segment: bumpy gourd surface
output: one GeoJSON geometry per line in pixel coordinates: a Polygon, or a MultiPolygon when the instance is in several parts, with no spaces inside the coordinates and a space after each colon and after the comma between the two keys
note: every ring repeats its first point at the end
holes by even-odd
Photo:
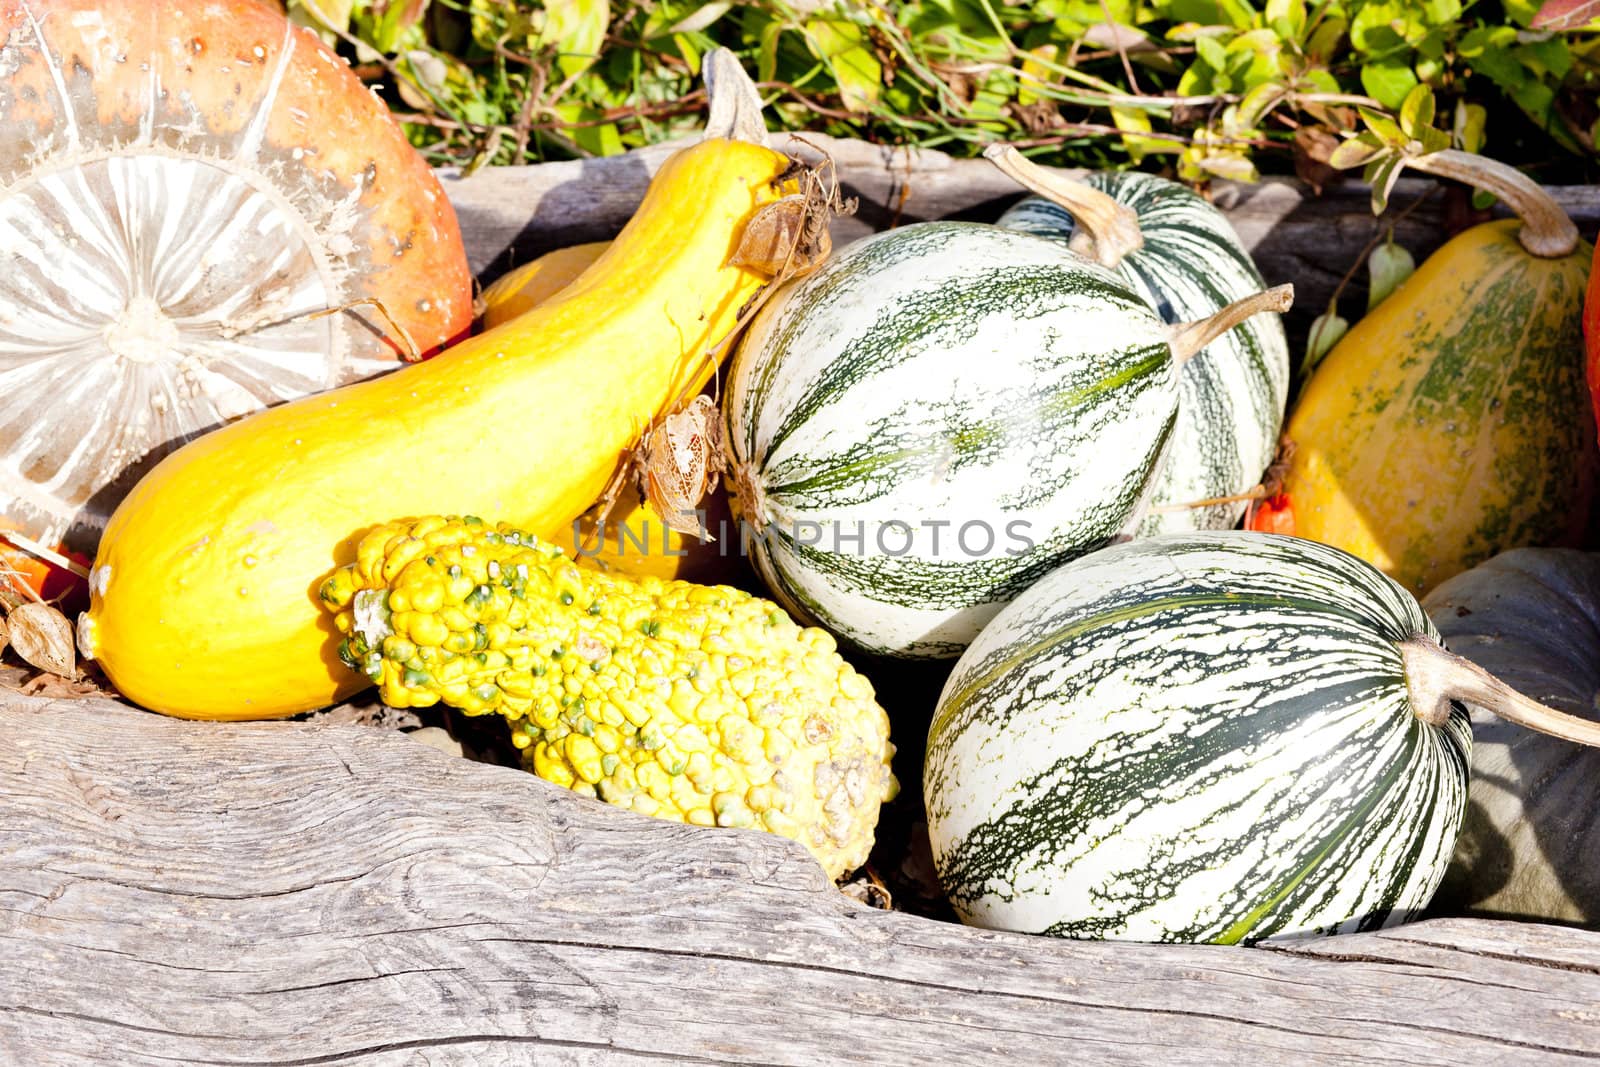
{"type": "Polygon", "coordinates": [[[796,625],[778,606],[733,588],[647,578],[637,582],[579,568],[559,550],[509,526],[437,517],[379,527],[360,542],[357,561],[326,580],[320,595],[346,637],[340,654],[379,684],[383,700],[397,708],[447,703],[471,714],[500,713],[509,720],[528,769],[556,783],[642,813],[696,824],[771,830],[805,844],[834,878],[862,864],[869,852],[880,803],[893,792],[887,717],[874,700],[871,684],[841,659],[828,633],[796,625]]]}

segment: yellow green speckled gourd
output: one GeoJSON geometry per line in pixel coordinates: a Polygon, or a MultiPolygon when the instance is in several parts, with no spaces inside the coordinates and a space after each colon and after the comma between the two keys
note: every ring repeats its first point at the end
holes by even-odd
{"type": "Polygon", "coordinates": [[[505,715],[528,769],[552,782],[645,814],[708,826],[766,829],[800,841],[835,879],[866,862],[881,803],[894,794],[888,721],[868,681],[843,660],[826,631],[798,626],[776,605],[730,587],[622,577],[580,568],[556,548],[507,525],[490,526],[475,518],[428,518],[382,525],[361,539],[354,562],[335,571],[322,585],[319,596],[345,638],[339,651],[345,663],[379,685],[384,702],[400,708],[446,703],[469,713],[505,715]]]}
{"type": "Polygon", "coordinates": [[[1295,534],[1346,549],[1419,594],[1506,548],[1575,542],[1584,530],[1598,461],[1585,382],[1581,313],[1592,253],[1557,204],[1512,168],[1447,150],[1414,161],[1420,168],[1491,188],[1523,217],[1478,225],[1451,239],[1339,342],[1308,381],[1287,429],[1295,447],[1285,481],[1295,534]]]}

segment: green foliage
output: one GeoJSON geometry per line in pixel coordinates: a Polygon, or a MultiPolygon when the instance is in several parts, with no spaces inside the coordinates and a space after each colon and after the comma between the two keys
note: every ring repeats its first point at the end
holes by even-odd
{"type": "Polygon", "coordinates": [[[700,121],[699,58],[719,44],[737,52],[762,87],[773,125],[974,154],[987,142],[1005,138],[1057,162],[1107,167],[1152,160],[1191,180],[1254,177],[1259,167],[1283,171],[1314,139],[1293,136],[1308,127],[1342,137],[1360,128],[1359,114],[1393,124],[1419,86],[1456,125],[1450,138],[1514,156],[1532,150],[1570,177],[1590,177],[1600,110],[1600,4],[1571,0],[1533,0],[927,0],[870,3],[809,0],[286,0],[294,16],[324,32],[407,116],[414,139],[435,161],[476,164],[612,153],[686,133],[700,121]]]}

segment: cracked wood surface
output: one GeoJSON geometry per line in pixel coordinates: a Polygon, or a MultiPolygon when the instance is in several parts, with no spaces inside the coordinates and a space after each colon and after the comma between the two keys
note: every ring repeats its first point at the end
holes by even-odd
{"type": "Polygon", "coordinates": [[[391,731],[356,726],[176,721],[101,700],[55,701],[0,694],[0,1064],[584,1063],[888,1064],[1386,1062],[1410,1065],[1575,1062],[1600,1058],[1600,933],[1482,921],[1438,920],[1371,934],[1253,949],[1069,942],[989,932],[861,907],[835,891],[802,848],[778,837],[657,822],[574,796],[518,771],[452,758],[391,731]]]}
{"type": "MultiPolygon", "coordinates": [[[[1390,198],[1391,208],[1381,220],[1371,215],[1369,188],[1354,179],[1329,187],[1319,199],[1301,182],[1273,178],[1254,184],[1214,181],[1212,198],[1234,225],[1270,285],[1291,282],[1297,287],[1295,307],[1288,317],[1291,331],[1300,335],[1325,307],[1342,277],[1373,237],[1395,225],[1396,239],[1420,261],[1446,239],[1448,200],[1439,184],[1425,178],[1402,178],[1390,198]],[[1395,217],[1430,190],[1427,200],[1396,224],[1395,217]]],[[[448,170],[440,175],[460,218],[473,272],[486,281],[553,248],[614,237],[635,210],[655,169],[672,152],[672,146],[654,146],[617,156],[534,166],[486,168],[466,179],[448,170]]],[[[807,133],[803,145],[790,136],[774,134],[772,147],[817,159],[816,148],[833,156],[844,194],[861,200],[855,216],[836,219],[832,228],[837,245],[895,224],[950,217],[991,221],[1023,191],[989,162],[954,158],[933,150],[888,148],[807,133]]],[[[1600,228],[1600,187],[1558,187],[1550,190],[1590,240],[1600,228]]],[[[1345,315],[1365,307],[1366,271],[1359,268],[1346,291],[1345,315]]]]}

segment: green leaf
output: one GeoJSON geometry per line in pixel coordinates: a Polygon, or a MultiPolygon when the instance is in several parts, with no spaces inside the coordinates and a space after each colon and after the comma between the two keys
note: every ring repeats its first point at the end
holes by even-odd
{"type": "Polygon", "coordinates": [[[725,1],[706,3],[690,14],[679,20],[669,29],[668,33],[681,34],[699,32],[707,29],[733,8],[733,4],[725,1]]]}
{"type": "Polygon", "coordinates": [[[1243,125],[1253,127],[1259,125],[1261,121],[1277,104],[1287,97],[1287,88],[1278,82],[1266,82],[1256,86],[1246,93],[1239,103],[1239,120],[1243,125]]]}
{"type": "Polygon", "coordinates": [[[760,29],[757,56],[757,79],[767,83],[776,79],[777,58],[780,39],[786,27],[782,22],[774,19],[765,23],[760,29]]]}
{"type": "Polygon", "coordinates": [[[1202,157],[1197,161],[1199,167],[1209,175],[1229,180],[1244,182],[1256,182],[1259,178],[1258,170],[1250,160],[1241,156],[1220,154],[1202,157]]]}
{"type": "Polygon", "coordinates": [[[1432,90],[1425,85],[1419,84],[1410,90],[1404,98],[1399,110],[1399,122],[1401,130],[1411,139],[1420,139],[1424,131],[1431,128],[1434,120],[1436,106],[1432,90]]]}
{"type": "Polygon", "coordinates": [[[1526,84],[1509,94],[1513,100],[1536,125],[1569,150],[1577,150],[1577,146],[1562,118],[1556,110],[1554,89],[1542,82],[1530,79],[1526,84]]]}
{"type": "Polygon", "coordinates": [[[1463,7],[1459,0],[1425,0],[1422,6],[1424,17],[1427,23],[1433,26],[1445,26],[1458,20],[1463,12],[1463,7]]]}
{"type": "Polygon", "coordinates": [[[1404,171],[1404,158],[1397,154],[1375,160],[1373,164],[1369,165],[1367,179],[1372,185],[1372,205],[1374,214],[1383,214],[1394,185],[1404,171]]]}
{"type": "Polygon", "coordinates": [[[1386,113],[1361,106],[1358,111],[1372,134],[1382,142],[1393,147],[1403,147],[1410,140],[1401,129],[1397,122],[1386,113]]]}
{"type": "Polygon", "coordinates": [[[1368,261],[1369,284],[1368,293],[1368,312],[1374,309],[1404,281],[1414,273],[1416,266],[1414,258],[1404,247],[1394,243],[1392,229],[1388,240],[1380,244],[1370,255],[1368,261]]]}
{"type": "Polygon", "coordinates": [[[1265,22],[1279,37],[1290,41],[1298,41],[1305,28],[1306,13],[1304,0],[1268,0],[1264,13],[1265,22]]]}
{"type": "Polygon", "coordinates": [[[1480,25],[1470,29],[1460,37],[1457,43],[1457,50],[1461,56],[1471,59],[1479,57],[1488,49],[1508,49],[1514,46],[1518,35],[1516,29],[1510,26],[1490,26],[1480,25]]]}
{"type": "Polygon", "coordinates": [[[1410,91],[1418,85],[1418,80],[1410,66],[1402,62],[1386,61],[1365,64],[1361,70],[1361,81],[1366,93],[1390,109],[1398,109],[1410,91]]]}
{"type": "Polygon", "coordinates": [[[1573,68],[1574,60],[1566,39],[1554,36],[1541,41],[1530,41],[1515,52],[1525,66],[1546,77],[1557,80],[1563,79],[1573,68]]]}
{"type": "Polygon", "coordinates": [[[1018,84],[1017,103],[1024,106],[1035,103],[1044,98],[1038,90],[1050,85],[1054,80],[1047,64],[1055,63],[1059,49],[1053,44],[1046,44],[1037,47],[1024,54],[1018,84]]]}
{"type": "Polygon", "coordinates": [[[1122,143],[1134,162],[1140,162],[1145,155],[1152,153],[1169,153],[1181,151],[1181,147],[1174,142],[1138,135],[1151,133],[1153,129],[1149,113],[1140,109],[1115,107],[1110,109],[1114,125],[1123,132],[1122,143]]]}
{"type": "Polygon", "coordinates": [[[698,77],[701,69],[701,56],[690,34],[675,33],[670,36],[673,44],[689,69],[690,75],[698,77]]]}
{"type": "Polygon", "coordinates": [[[546,0],[542,10],[529,22],[528,46],[535,52],[549,50],[556,52],[558,66],[563,75],[569,77],[588,68],[600,54],[609,21],[609,0],[546,0]]]}
{"type": "Polygon", "coordinates": [[[1422,129],[1419,140],[1421,148],[1418,154],[1425,155],[1451,148],[1452,143],[1451,135],[1441,130],[1431,127],[1422,129]]]}
{"type": "Polygon", "coordinates": [[[1505,92],[1513,92],[1529,81],[1529,73],[1517,60],[1511,50],[1486,38],[1471,55],[1464,48],[1462,55],[1469,59],[1469,65],[1472,70],[1489,78],[1505,92]]]}
{"type": "Polygon", "coordinates": [[[1387,0],[1387,2],[1365,2],[1356,13],[1350,28],[1350,42],[1357,51],[1380,57],[1406,45],[1409,35],[1421,36],[1424,31],[1416,19],[1416,5],[1400,0],[1387,0]]]}
{"type": "Polygon", "coordinates": [[[1337,169],[1344,170],[1366,165],[1379,155],[1393,150],[1386,147],[1369,133],[1343,141],[1334,149],[1329,158],[1329,165],[1337,169]]]}
{"type": "Polygon", "coordinates": [[[418,26],[427,9],[429,0],[392,0],[375,19],[370,16],[360,20],[366,27],[365,35],[375,48],[386,54],[393,54],[407,48],[416,48],[426,44],[418,26]]]}
{"type": "Polygon", "coordinates": [[[1309,86],[1310,91],[1319,93],[1334,94],[1341,92],[1341,87],[1336,79],[1330,72],[1320,69],[1314,69],[1305,73],[1303,80],[1305,86],[1309,86]]]}
{"type": "Polygon", "coordinates": [[[1165,17],[1175,22],[1193,22],[1205,25],[1229,25],[1236,28],[1245,28],[1251,25],[1256,13],[1250,5],[1240,0],[1157,0],[1156,7],[1165,17]]]}
{"type": "Polygon", "coordinates": [[[1344,40],[1348,24],[1344,19],[1330,15],[1322,19],[1305,45],[1305,53],[1318,63],[1327,63],[1341,51],[1341,45],[1344,40]]]}
{"type": "Polygon", "coordinates": [[[1457,102],[1453,125],[1453,137],[1454,145],[1466,152],[1477,153],[1481,151],[1485,141],[1486,110],[1481,105],[1468,103],[1463,100],[1457,102]]]}
{"type": "MultiPolygon", "coordinates": [[[[566,131],[574,143],[584,150],[599,156],[619,154],[624,150],[619,131],[613,123],[593,125],[575,125],[566,131]]],[[[602,112],[594,108],[578,104],[562,104],[557,107],[557,113],[568,123],[595,123],[604,117],[602,112]]]]}
{"type": "Polygon", "coordinates": [[[855,112],[869,111],[878,101],[882,86],[882,67],[865,42],[865,34],[860,26],[847,20],[819,19],[806,23],[802,29],[814,54],[825,63],[833,75],[846,109],[855,112]]]}
{"type": "Polygon", "coordinates": [[[1333,348],[1349,329],[1350,323],[1338,314],[1335,304],[1331,300],[1328,310],[1314,320],[1309,330],[1306,349],[1301,368],[1302,377],[1313,370],[1333,348]]]}
{"type": "Polygon", "coordinates": [[[311,25],[342,31],[349,31],[355,0],[290,0],[288,8],[291,14],[297,11],[303,11],[309,16],[311,25]]]}
{"type": "Polygon", "coordinates": [[[1221,72],[1226,70],[1228,63],[1227,50],[1214,37],[1205,36],[1196,38],[1195,43],[1196,52],[1200,59],[1214,71],[1221,72]]]}
{"type": "Polygon", "coordinates": [[[1281,70],[1278,60],[1282,49],[1282,41],[1269,30],[1261,29],[1238,35],[1227,47],[1229,59],[1228,72],[1246,91],[1277,78],[1281,70]]]}

